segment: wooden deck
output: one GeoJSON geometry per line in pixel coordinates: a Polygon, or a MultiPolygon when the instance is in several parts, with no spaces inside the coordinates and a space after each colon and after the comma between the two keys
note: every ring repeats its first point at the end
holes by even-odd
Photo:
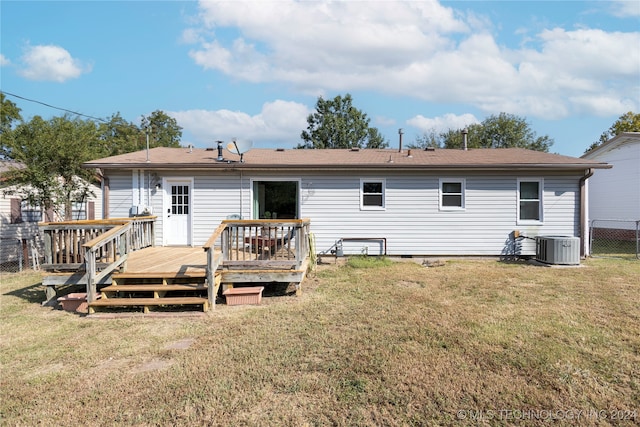
{"type": "Polygon", "coordinates": [[[204,312],[214,307],[221,287],[223,291],[236,285],[245,286],[250,283],[295,282],[298,294],[309,266],[309,219],[283,220],[223,220],[202,247],[153,247],[155,216],[97,222],[78,221],[65,224],[44,224],[43,229],[50,244],[46,248],[48,262],[45,269],[47,275],[42,279],[47,290],[45,303],[55,302],[56,286],[84,285],[90,314],[97,308],[140,306],[146,312],[155,307],[202,305],[204,312]]]}
{"type": "Polygon", "coordinates": [[[148,247],[131,253],[128,258],[125,270],[125,274],[129,275],[134,274],[156,276],[159,274],[165,275],[204,276],[206,272],[207,262],[207,257],[202,247],[148,247]]]}

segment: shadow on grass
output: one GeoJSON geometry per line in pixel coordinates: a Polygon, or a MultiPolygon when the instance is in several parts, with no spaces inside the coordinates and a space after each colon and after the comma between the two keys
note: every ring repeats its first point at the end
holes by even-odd
{"type": "Polygon", "coordinates": [[[507,255],[503,255],[499,257],[499,262],[507,264],[531,264],[532,260],[534,260],[533,256],[508,255],[507,255]]]}
{"type": "Polygon", "coordinates": [[[23,288],[18,289],[8,292],[2,295],[9,296],[13,296],[25,300],[30,303],[42,303],[45,298],[45,292],[43,287],[41,283],[37,283],[23,288]]]}

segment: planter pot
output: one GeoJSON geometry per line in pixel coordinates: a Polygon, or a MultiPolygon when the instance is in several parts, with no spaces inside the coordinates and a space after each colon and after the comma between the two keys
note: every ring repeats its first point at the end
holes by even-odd
{"type": "Polygon", "coordinates": [[[57,300],[61,305],[63,310],[81,313],[88,313],[88,305],[86,297],[86,293],[71,293],[67,295],[59,298],[57,300]]]}
{"type": "Polygon", "coordinates": [[[224,291],[223,293],[225,296],[227,305],[258,305],[261,303],[262,293],[265,287],[242,287],[238,288],[231,288],[224,291]]]}

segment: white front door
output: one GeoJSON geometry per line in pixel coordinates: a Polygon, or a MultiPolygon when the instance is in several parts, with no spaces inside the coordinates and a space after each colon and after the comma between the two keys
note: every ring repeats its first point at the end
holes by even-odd
{"type": "Polygon", "coordinates": [[[165,235],[164,241],[165,245],[191,245],[191,223],[192,201],[192,187],[193,181],[190,179],[167,179],[164,188],[165,188],[164,221],[165,226],[163,227],[165,235]]]}

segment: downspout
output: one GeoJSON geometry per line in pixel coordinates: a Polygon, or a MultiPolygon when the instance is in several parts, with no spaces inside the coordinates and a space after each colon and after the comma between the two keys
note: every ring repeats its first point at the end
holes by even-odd
{"type": "Polygon", "coordinates": [[[110,185],[109,178],[105,176],[103,179],[103,198],[102,215],[103,219],[110,219],[110,185]]]}
{"type": "Polygon", "coordinates": [[[105,176],[103,169],[97,169],[97,175],[101,181],[102,199],[102,219],[109,219],[109,209],[110,187],[109,178],[105,176]]]}
{"type": "Polygon", "coordinates": [[[580,190],[580,225],[581,243],[580,254],[583,259],[587,253],[588,237],[587,210],[587,199],[586,182],[594,173],[594,168],[589,168],[584,176],[580,178],[579,182],[580,190]]]}
{"type": "Polygon", "coordinates": [[[240,219],[242,219],[244,218],[243,207],[243,173],[241,169],[240,171],[240,210],[239,215],[240,213],[240,219]]]}

